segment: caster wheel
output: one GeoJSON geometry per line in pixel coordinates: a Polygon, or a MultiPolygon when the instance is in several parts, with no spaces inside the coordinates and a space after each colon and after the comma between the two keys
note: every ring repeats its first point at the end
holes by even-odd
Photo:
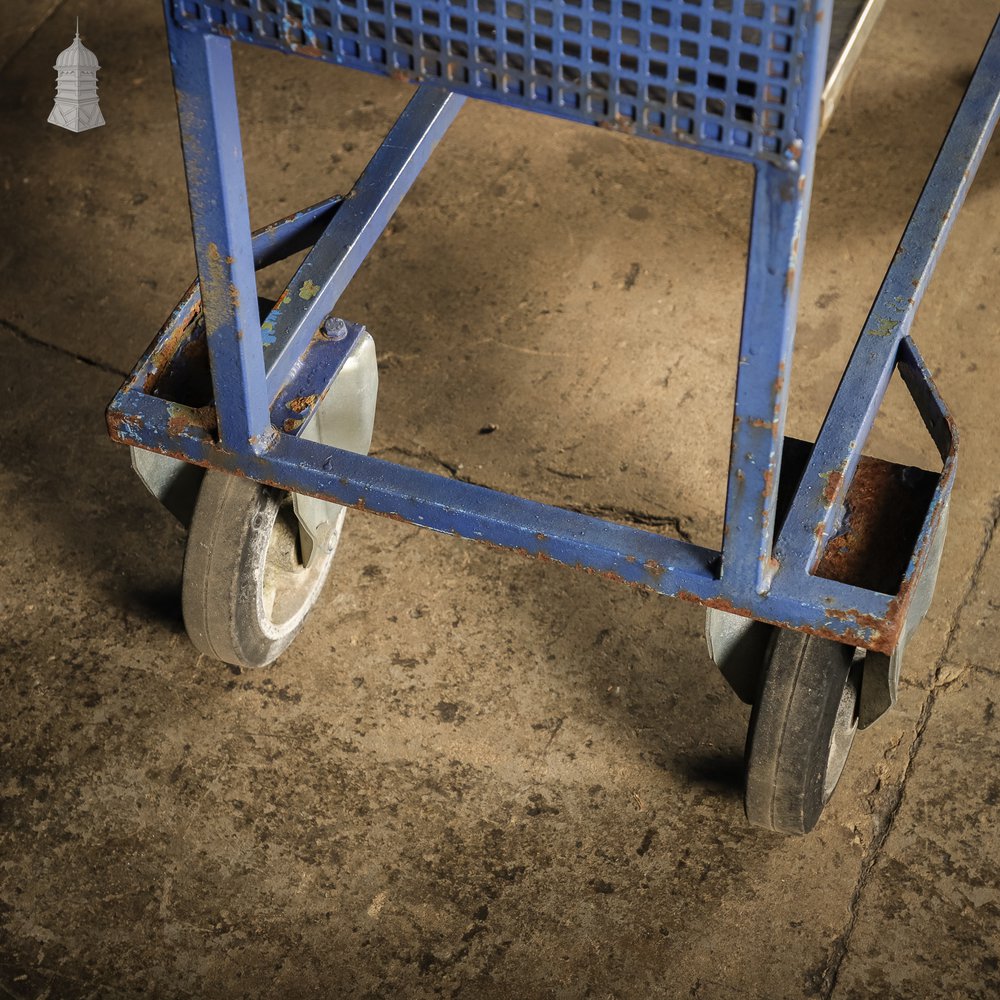
{"type": "MultiPolygon", "coordinates": [[[[290,645],[318,598],[329,573],[347,510],[335,503],[290,493],[218,471],[205,473],[194,508],[184,563],[182,597],[184,624],[195,647],[204,654],[238,667],[257,668],[270,664],[290,645]]],[[[378,382],[375,348],[370,335],[361,336],[308,425],[301,430],[304,438],[365,455],[370,447],[378,382]]]]}
{"type": "Polygon", "coordinates": [[[303,560],[297,520],[291,494],[222,472],[208,471],[205,476],[198,495],[185,556],[182,598],[184,620],[189,637],[200,652],[229,664],[252,668],[266,666],[281,654],[293,640],[318,597],[329,572],[346,509],[341,507],[334,529],[334,545],[325,550],[316,546],[307,562],[303,560]]]}
{"type": "Polygon", "coordinates": [[[771,640],[761,683],[752,710],[747,740],[745,806],[748,819],[753,825],[789,834],[803,834],[813,829],[839,781],[857,730],[862,660],[855,660],[855,650],[850,646],[779,628],[771,640]]]}

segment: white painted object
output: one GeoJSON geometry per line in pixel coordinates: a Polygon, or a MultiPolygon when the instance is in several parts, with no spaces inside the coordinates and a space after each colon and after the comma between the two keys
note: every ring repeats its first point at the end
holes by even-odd
{"type": "Polygon", "coordinates": [[[96,55],[81,43],[78,18],[76,36],[71,46],[59,54],[54,67],[57,73],[57,92],[53,109],[48,118],[48,122],[75,132],[80,132],[104,125],[105,121],[99,107],[97,91],[97,72],[100,67],[96,55]]]}

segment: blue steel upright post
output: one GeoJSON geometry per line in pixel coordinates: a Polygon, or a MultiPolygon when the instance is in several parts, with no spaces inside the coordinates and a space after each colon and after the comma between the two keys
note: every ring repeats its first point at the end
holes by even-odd
{"type": "Polygon", "coordinates": [[[189,198],[220,440],[228,448],[237,452],[262,449],[270,440],[269,403],[266,387],[247,196],[232,57],[232,43],[227,39],[185,31],[175,25],[168,1],[166,18],[189,198]]]}

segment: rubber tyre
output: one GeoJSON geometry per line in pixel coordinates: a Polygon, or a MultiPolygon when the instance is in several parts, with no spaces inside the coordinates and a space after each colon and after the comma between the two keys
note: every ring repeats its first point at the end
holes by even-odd
{"type": "Polygon", "coordinates": [[[258,668],[270,664],[289,646],[319,596],[331,566],[345,510],[341,511],[335,527],[336,535],[329,551],[316,551],[308,566],[302,565],[298,540],[298,525],[289,493],[211,469],[205,474],[195,507],[184,561],[182,601],[185,626],[192,641],[200,653],[239,667],[258,668]]]}
{"type": "Polygon", "coordinates": [[[805,834],[815,826],[840,777],[857,728],[861,662],[855,662],[853,647],[780,628],[772,639],[759,691],[752,710],[747,740],[745,804],[748,820],[755,826],[789,834],[805,834]]]}

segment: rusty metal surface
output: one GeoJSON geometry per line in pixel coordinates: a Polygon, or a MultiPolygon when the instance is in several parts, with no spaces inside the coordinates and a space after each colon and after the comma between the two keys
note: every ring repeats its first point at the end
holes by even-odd
{"type": "Polygon", "coordinates": [[[937,474],[864,456],[860,461],[846,496],[844,513],[840,529],[827,543],[815,571],[815,575],[896,596],[902,584],[911,556],[915,549],[939,479],[937,474]]]}

